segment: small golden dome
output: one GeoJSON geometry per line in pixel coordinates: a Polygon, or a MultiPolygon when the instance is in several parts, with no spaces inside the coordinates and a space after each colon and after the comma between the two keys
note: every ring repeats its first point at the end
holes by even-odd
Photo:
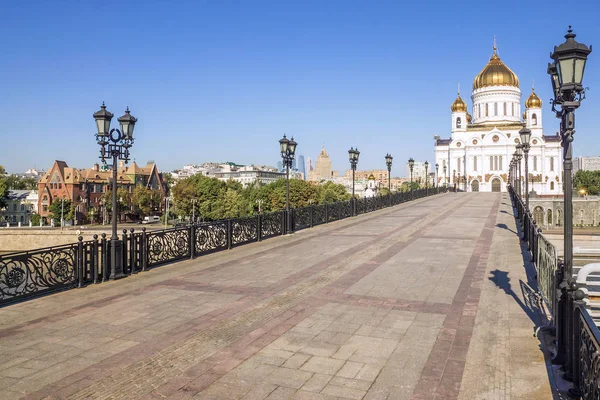
{"type": "Polygon", "coordinates": [[[522,118],[523,116],[523,120],[524,120],[528,119],[526,117],[526,111],[523,111],[522,118]]]}
{"type": "Polygon", "coordinates": [[[368,180],[374,180],[376,179],[374,175],[371,173],[368,178],[368,180]]]}
{"type": "Polygon", "coordinates": [[[455,101],[453,103],[451,107],[452,112],[466,112],[467,110],[467,106],[460,96],[460,91],[455,101]]]}
{"type": "Polygon", "coordinates": [[[542,102],[540,98],[535,94],[534,89],[532,86],[532,92],[526,101],[525,106],[526,104],[526,108],[541,108],[542,106],[542,102]]]}
{"type": "Polygon", "coordinates": [[[473,83],[473,90],[479,89],[484,87],[497,86],[506,86],[519,87],[519,80],[515,73],[501,61],[497,54],[497,48],[494,43],[494,52],[488,63],[476,77],[473,83]]]}
{"type": "Polygon", "coordinates": [[[469,123],[469,125],[472,121],[472,117],[468,112],[467,110],[466,120],[467,118],[467,123],[469,123]]]}

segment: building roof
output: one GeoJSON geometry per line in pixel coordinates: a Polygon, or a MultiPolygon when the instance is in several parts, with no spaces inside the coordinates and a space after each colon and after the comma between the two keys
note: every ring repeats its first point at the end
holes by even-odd
{"type": "Polygon", "coordinates": [[[7,199],[10,201],[21,200],[25,200],[29,194],[30,194],[31,190],[9,190],[7,194],[7,199]]]}
{"type": "Polygon", "coordinates": [[[543,138],[545,142],[560,142],[561,140],[561,138],[559,134],[557,133],[554,135],[544,135],[543,138]]]}
{"type": "Polygon", "coordinates": [[[436,146],[442,146],[446,145],[446,146],[450,144],[452,140],[453,139],[437,139],[436,142],[436,146]]]}

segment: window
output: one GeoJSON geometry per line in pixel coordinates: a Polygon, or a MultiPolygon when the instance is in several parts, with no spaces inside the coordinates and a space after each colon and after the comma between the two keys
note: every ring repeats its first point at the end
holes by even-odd
{"type": "Polygon", "coordinates": [[[550,171],[554,171],[554,158],[552,157],[550,157],[550,171]]]}
{"type": "Polygon", "coordinates": [[[533,170],[536,171],[537,171],[537,156],[533,156],[533,170]]]}
{"type": "Polygon", "coordinates": [[[456,120],[456,128],[461,128],[461,119],[459,116],[456,120]]]}
{"type": "Polygon", "coordinates": [[[498,114],[498,103],[494,103],[494,116],[497,116],[498,114]]]}
{"type": "Polygon", "coordinates": [[[490,165],[489,169],[492,170],[494,169],[493,164],[493,156],[490,156],[490,165]]]}
{"type": "Polygon", "coordinates": [[[502,156],[499,156],[499,170],[502,170],[503,169],[502,156]]]}
{"type": "Polygon", "coordinates": [[[58,189],[62,189],[62,183],[58,183],[58,189]]]}
{"type": "Polygon", "coordinates": [[[15,203],[13,203],[13,211],[17,211],[17,204],[15,203]]]}
{"type": "Polygon", "coordinates": [[[20,211],[25,211],[25,207],[24,204],[21,204],[20,207],[20,211]]]}
{"type": "Polygon", "coordinates": [[[537,125],[537,116],[534,112],[532,115],[532,125],[535,125],[533,126],[537,125]]]}
{"type": "Polygon", "coordinates": [[[494,170],[498,170],[498,156],[494,156],[494,170]]]}
{"type": "Polygon", "coordinates": [[[48,208],[48,206],[47,205],[43,205],[42,210],[44,211],[42,212],[47,212],[48,208]]]}
{"type": "Polygon", "coordinates": [[[489,105],[487,102],[485,105],[485,116],[488,117],[489,115],[489,105]]]}
{"type": "Polygon", "coordinates": [[[481,118],[481,104],[479,104],[478,107],[477,117],[480,118],[481,118]]]}
{"type": "Polygon", "coordinates": [[[502,115],[506,116],[508,115],[507,110],[507,104],[505,101],[503,106],[504,110],[504,114],[502,115]]]}
{"type": "Polygon", "coordinates": [[[550,190],[554,190],[554,182],[552,182],[554,181],[550,182],[550,190]]]}
{"type": "Polygon", "coordinates": [[[461,171],[461,167],[460,169],[461,164],[460,160],[462,159],[458,158],[457,159],[457,170],[460,174],[461,171]]]}
{"type": "Polygon", "coordinates": [[[512,112],[512,116],[514,116],[516,112],[516,103],[512,103],[511,112],[512,112]]]}
{"type": "Polygon", "coordinates": [[[474,156],[473,161],[473,170],[476,171],[477,171],[477,156],[474,156]]]}

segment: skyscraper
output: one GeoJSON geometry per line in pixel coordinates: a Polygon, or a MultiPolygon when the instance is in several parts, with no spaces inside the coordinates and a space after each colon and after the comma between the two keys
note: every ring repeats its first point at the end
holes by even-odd
{"type": "Polygon", "coordinates": [[[307,177],[305,165],[305,160],[303,155],[299,155],[298,158],[297,170],[303,174],[305,181],[307,178],[307,177]]]}

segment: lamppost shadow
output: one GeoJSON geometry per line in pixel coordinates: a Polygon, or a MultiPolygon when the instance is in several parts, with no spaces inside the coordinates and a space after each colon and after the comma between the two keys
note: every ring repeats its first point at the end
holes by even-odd
{"type": "Polygon", "coordinates": [[[532,321],[536,326],[539,321],[540,304],[540,300],[534,288],[533,288],[527,283],[519,279],[519,288],[523,300],[516,294],[511,285],[511,279],[508,272],[496,269],[496,270],[491,271],[492,276],[488,278],[491,281],[500,289],[502,289],[507,295],[511,296],[532,321]]]}
{"type": "Polygon", "coordinates": [[[506,224],[501,223],[495,224],[497,225],[495,226],[499,228],[505,229],[513,233],[518,236],[519,234],[515,231],[509,228],[506,224]]]}

